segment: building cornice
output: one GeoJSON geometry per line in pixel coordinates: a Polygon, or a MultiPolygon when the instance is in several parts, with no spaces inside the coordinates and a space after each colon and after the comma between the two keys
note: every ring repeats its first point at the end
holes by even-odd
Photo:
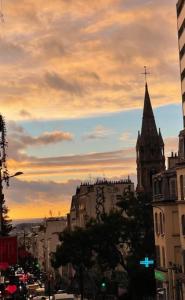
{"type": "Polygon", "coordinates": [[[150,204],[154,207],[154,209],[156,204],[160,206],[160,205],[163,206],[170,206],[168,205],[173,206],[178,205],[185,204],[185,200],[168,201],[167,200],[165,201],[154,201],[150,204]]]}

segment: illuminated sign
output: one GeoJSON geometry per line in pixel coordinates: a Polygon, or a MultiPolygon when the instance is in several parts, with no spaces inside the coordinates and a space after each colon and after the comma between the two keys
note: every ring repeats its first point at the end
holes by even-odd
{"type": "Polygon", "coordinates": [[[154,264],[154,260],[149,260],[148,256],[147,258],[146,256],[145,259],[141,261],[140,260],[140,265],[144,265],[147,269],[151,264],[152,266],[154,264]]]}
{"type": "Polygon", "coordinates": [[[155,273],[155,279],[161,281],[165,281],[166,280],[166,276],[163,272],[156,270],[155,273]]]}

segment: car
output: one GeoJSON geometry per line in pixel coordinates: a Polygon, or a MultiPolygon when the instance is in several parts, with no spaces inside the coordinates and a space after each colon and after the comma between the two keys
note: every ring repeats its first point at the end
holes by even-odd
{"type": "MultiPolygon", "coordinates": [[[[35,296],[31,299],[34,300],[49,300],[49,297],[47,296],[35,296]]],[[[50,300],[53,298],[51,297],[50,297],[50,300]]]]}
{"type": "Polygon", "coordinates": [[[53,296],[53,300],[64,300],[62,299],[70,300],[74,300],[75,298],[76,297],[72,294],[62,293],[58,293],[53,296]]]}

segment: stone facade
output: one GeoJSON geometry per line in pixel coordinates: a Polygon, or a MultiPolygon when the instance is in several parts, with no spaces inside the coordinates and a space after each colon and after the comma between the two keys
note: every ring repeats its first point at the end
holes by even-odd
{"type": "Polygon", "coordinates": [[[72,198],[69,221],[72,229],[77,226],[81,227],[85,226],[86,222],[92,218],[97,218],[97,214],[105,212],[106,214],[112,210],[117,209],[116,203],[119,197],[123,195],[124,191],[129,188],[132,191],[134,191],[134,183],[129,179],[125,180],[115,181],[99,180],[93,184],[89,183],[80,184],[82,185],[76,189],[76,194],[72,198]],[[97,202],[100,203],[97,208],[97,202]]]}
{"type": "Polygon", "coordinates": [[[50,254],[51,252],[55,252],[57,245],[59,244],[58,233],[62,232],[66,227],[67,226],[67,222],[66,218],[60,217],[56,218],[52,217],[44,220],[43,224],[40,227],[40,229],[35,237],[35,245],[36,243],[35,250],[35,257],[37,257],[42,270],[48,274],[53,272],[53,268],[51,267],[50,258],[50,254]]]}

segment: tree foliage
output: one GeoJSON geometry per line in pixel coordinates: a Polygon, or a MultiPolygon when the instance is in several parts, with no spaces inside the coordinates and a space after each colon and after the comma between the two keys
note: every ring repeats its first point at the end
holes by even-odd
{"type": "Polygon", "coordinates": [[[140,260],[142,260],[147,256],[151,259],[155,259],[155,243],[154,239],[153,218],[153,214],[151,202],[151,197],[147,194],[143,193],[139,193],[135,194],[129,191],[126,191],[121,200],[117,204],[121,210],[126,230],[123,234],[123,238],[124,242],[128,245],[128,250],[127,254],[125,258],[127,267],[128,274],[130,281],[130,290],[135,291],[136,295],[133,295],[133,299],[142,299],[143,295],[155,295],[155,288],[154,267],[146,268],[139,264],[140,260]]]}
{"type": "Polygon", "coordinates": [[[56,268],[60,267],[61,265],[64,266],[70,263],[72,264],[74,269],[78,269],[78,267],[82,264],[88,268],[92,266],[92,249],[90,241],[91,239],[88,230],[87,230],[83,228],[77,228],[73,231],[71,231],[67,229],[60,233],[59,238],[59,239],[61,243],[57,248],[55,253],[53,253],[52,258],[52,265],[56,268]]]}
{"type": "Polygon", "coordinates": [[[126,191],[117,203],[118,209],[109,213],[101,216],[101,223],[96,220],[92,220],[87,224],[85,228],[76,228],[72,231],[66,230],[60,234],[60,244],[57,248],[56,252],[52,254],[52,265],[56,268],[62,265],[72,264],[73,268],[78,272],[83,265],[84,270],[89,270],[97,266],[103,274],[107,271],[114,270],[118,265],[122,265],[124,269],[128,272],[129,280],[131,289],[135,289],[137,294],[145,294],[151,295],[155,289],[153,269],[147,270],[140,265],[139,261],[147,256],[154,259],[154,245],[153,222],[153,217],[152,213],[151,200],[149,196],[143,193],[136,194],[130,191],[126,191]],[[146,281],[148,284],[147,289],[146,286],[146,281]]]}
{"type": "Polygon", "coordinates": [[[3,207],[2,205],[3,211],[2,227],[2,230],[1,235],[4,236],[8,236],[10,232],[11,232],[13,228],[12,224],[12,220],[10,218],[9,220],[8,214],[9,210],[7,206],[6,206],[3,201],[3,207]]]}

